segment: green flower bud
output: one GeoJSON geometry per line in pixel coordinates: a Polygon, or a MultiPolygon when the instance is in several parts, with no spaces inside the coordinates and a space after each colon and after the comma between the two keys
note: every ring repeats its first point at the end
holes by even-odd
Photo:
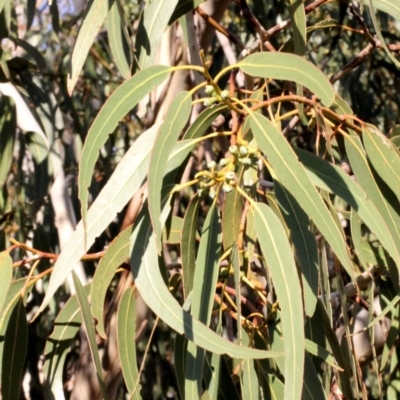
{"type": "Polygon", "coordinates": [[[229,147],[229,152],[232,154],[237,154],[238,152],[238,147],[235,145],[233,145],[229,147]]]}
{"type": "Polygon", "coordinates": [[[230,171],[225,174],[225,179],[229,181],[235,179],[236,177],[236,175],[234,171],[230,171]]]}
{"type": "Polygon", "coordinates": [[[209,161],[207,164],[207,167],[208,169],[212,169],[216,167],[216,162],[212,160],[213,161],[209,161]]]}
{"type": "Polygon", "coordinates": [[[240,146],[239,150],[240,156],[244,156],[248,155],[249,151],[247,147],[245,146],[240,146]]]}
{"type": "Polygon", "coordinates": [[[224,90],[220,93],[222,94],[220,95],[222,99],[226,99],[230,97],[230,93],[229,90],[224,90]]]}
{"type": "Polygon", "coordinates": [[[222,188],[222,190],[226,193],[227,193],[231,192],[233,188],[228,184],[224,184],[222,188]]]}

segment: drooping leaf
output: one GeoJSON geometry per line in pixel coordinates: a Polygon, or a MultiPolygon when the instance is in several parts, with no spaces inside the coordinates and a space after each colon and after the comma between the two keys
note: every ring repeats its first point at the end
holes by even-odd
{"type": "Polygon", "coordinates": [[[222,217],[223,240],[224,250],[226,251],[238,240],[242,215],[243,207],[243,200],[241,195],[238,191],[234,190],[226,194],[225,199],[223,212],[222,217]]]}
{"type": "Polygon", "coordinates": [[[67,87],[69,95],[71,95],[75,86],[90,49],[106,18],[110,7],[114,1],[111,0],[94,0],[89,3],[87,11],[79,31],[72,55],[70,71],[68,75],[67,87]]]}
{"type": "Polygon", "coordinates": [[[320,188],[326,190],[339,196],[345,200],[352,208],[356,210],[361,219],[376,236],[396,262],[400,261],[396,245],[385,221],[381,214],[382,210],[377,208],[375,204],[367,197],[366,193],[360,185],[343,172],[340,168],[333,165],[308,152],[296,148],[296,153],[300,161],[306,168],[310,178],[315,185],[320,188]]]}
{"type": "Polygon", "coordinates": [[[152,231],[149,216],[144,215],[135,223],[135,227],[131,237],[131,266],[137,287],[141,294],[144,300],[153,311],[172,328],[181,334],[185,333],[185,337],[206,350],[220,354],[227,354],[232,357],[241,358],[265,358],[282,356],[282,353],[278,352],[277,353],[238,346],[224,339],[195,319],[181,307],[177,301],[169,292],[160,273],[159,269],[156,243],[152,231]]]}
{"type": "Polygon", "coordinates": [[[7,326],[4,337],[4,347],[2,357],[1,392],[3,400],[12,400],[20,398],[20,393],[23,371],[28,344],[28,327],[23,298],[20,296],[15,305],[11,308],[7,326]]]}
{"type": "Polygon", "coordinates": [[[104,400],[108,400],[108,397],[105,385],[102,366],[98,347],[97,346],[95,330],[94,323],[90,310],[90,306],[88,300],[86,295],[85,297],[84,289],[76,273],[73,270],[72,274],[77,298],[80,308],[80,310],[86,331],[90,351],[95,367],[97,379],[99,384],[100,392],[104,400]]]}
{"type": "Polygon", "coordinates": [[[103,318],[104,310],[104,304],[107,291],[110,284],[115,275],[116,270],[125,260],[129,259],[129,239],[132,227],[132,225],[130,225],[119,234],[109,245],[106,253],[97,266],[93,279],[91,293],[91,310],[93,318],[97,321],[96,329],[99,335],[105,339],[106,335],[103,318]]]}
{"type": "Polygon", "coordinates": [[[173,148],[189,118],[191,107],[191,103],[192,93],[184,91],[178,94],[172,102],[168,110],[167,114],[154,144],[149,164],[148,183],[149,210],[155,235],[156,235],[159,252],[161,251],[161,247],[162,227],[160,219],[161,211],[161,192],[166,163],[173,148]]]}
{"type": "MultiPolygon", "coordinates": [[[[81,156],[81,161],[78,180],[79,188],[79,197],[81,202],[82,212],[82,219],[86,222],[88,202],[88,187],[90,186],[93,175],[93,170],[98,157],[98,153],[107,140],[109,134],[113,132],[120,120],[147,94],[156,86],[162,83],[173,68],[161,66],[155,66],[138,73],[130,79],[126,81],[116,89],[103,106],[91,126],[87,135],[81,156]]],[[[149,148],[149,143],[154,143],[150,140],[147,145],[149,148]]]]}
{"type": "Polygon", "coordinates": [[[306,352],[305,356],[304,377],[303,393],[301,399],[304,400],[311,400],[326,399],[327,397],[322,386],[311,358],[306,352]]]}
{"type": "Polygon", "coordinates": [[[117,335],[119,359],[120,359],[122,372],[126,386],[130,395],[130,399],[139,400],[141,399],[140,392],[140,385],[138,384],[139,376],[137,364],[135,336],[136,328],[136,314],[135,289],[131,286],[123,294],[119,304],[117,318],[117,335]]]}
{"type": "Polygon", "coordinates": [[[305,342],[301,288],[292,252],[286,235],[280,221],[269,207],[260,203],[254,203],[255,225],[259,243],[265,259],[268,270],[273,282],[281,310],[282,331],[284,340],[285,366],[283,373],[285,377],[285,392],[284,399],[301,399],[303,382],[305,342]]]}
{"type": "MultiPolygon", "coordinates": [[[[194,274],[194,281],[197,284],[193,286],[191,312],[192,316],[207,326],[211,323],[211,312],[214,301],[215,288],[219,273],[219,261],[221,252],[222,232],[220,218],[216,203],[217,202],[213,202],[203,226],[198,254],[196,260],[196,264],[194,274]]],[[[187,351],[188,353],[186,360],[185,391],[186,398],[196,398],[201,394],[204,358],[204,349],[197,347],[193,342],[189,342],[187,351]]]]}
{"type": "Polygon", "coordinates": [[[8,290],[11,283],[13,270],[12,265],[12,259],[7,251],[2,251],[4,252],[0,252],[0,281],[2,286],[2,290],[0,292],[0,312],[3,308],[4,302],[5,302],[8,290]]]}
{"type": "Polygon", "coordinates": [[[196,195],[190,202],[186,210],[183,222],[181,241],[181,261],[182,265],[183,287],[185,298],[189,295],[193,288],[196,254],[196,245],[195,240],[197,231],[198,213],[200,197],[196,195]]]}
{"type": "Polygon", "coordinates": [[[299,56],[287,53],[273,52],[263,52],[250,55],[236,65],[245,73],[253,76],[293,81],[306,87],[320,98],[323,104],[328,107],[332,104],[334,100],[335,92],[333,87],[325,75],[315,66],[299,56]]]}
{"type": "Polygon", "coordinates": [[[35,317],[48,305],[58,288],[64,281],[86,251],[85,245],[90,247],[94,242],[95,238],[104,230],[129,201],[134,194],[140,187],[146,175],[147,171],[150,149],[148,143],[154,141],[159,125],[155,125],[140,136],[127,152],[116,168],[113,174],[92,205],[88,213],[88,222],[85,230],[81,220],[76,229],[66,243],[55,264],[46,293],[45,297],[35,317]]]}
{"type": "Polygon", "coordinates": [[[206,1],[207,0],[178,0],[177,4],[174,11],[171,16],[169,21],[169,25],[170,25],[175,21],[188,12],[192,11],[193,10],[202,3],[206,1]]]}
{"type": "Polygon", "coordinates": [[[396,195],[399,200],[400,198],[400,156],[398,151],[389,139],[373,126],[365,126],[363,130],[363,141],[368,159],[371,163],[376,171],[380,176],[396,195]]]}
{"type": "Polygon", "coordinates": [[[131,76],[131,70],[132,56],[129,47],[128,34],[126,30],[125,22],[123,16],[123,10],[119,0],[114,0],[113,4],[110,9],[107,18],[107,29],[110,48],[114,62],[124,79],[129,79],[131,76]]]}
{"type": "Polygon", "coordinates": [[[147,3],[141,19],[136,37],[136,48],[139,68],[143,69],[152,65],[158,46],[161,41],[164,32],[167,27],[172,14],[179,0],[152,0],[147,3]]]}
{"type": "MultiPolygon", "coordinates": [[[[82,318],[78,301],[76,295],[70,297],[60,312],[54,322],[54,328],[52,333],[46,343],[44,352],[45,362],[43,371],[44,373],[44,390],[46,399],[53,400],[59,400],[64,399],[64,385],[63,378],[64,364],[71,345],[79,330],[82,322],[82,318]]],[[[84,285],[83,292],[84,296],[88,296],[90,292],[91,284],[84,285]]]]}
{"type": "Polygon", "coordinates": [[[308,216],[299,205],[297,201],[285,188],[281,186],[279,182],[274,182],[275,193],[285,221],[290,231],[290,237],[295,247],[299,263],[301,267],[303,286],[303,295],[306,315],[311,316],[314,314],[318,292],[318,251],[315,238],[309,227],[310,223],[308,216]]]}
{"type": "Polygon", "coordinates": [[[271,165],[281,185],[292,195],[314,223],[330,244],[349,275],[353,276],[352,265],[349,252],[345,242],[341,239],[342,234],[338,229],[318,192],[308,177],[302,164],[298,162],[296,155],[284,137],[279,133],[271,122],[261,114],[251,112],[249,116],[253,133],[261,150],[266,154],[271,165]]]}

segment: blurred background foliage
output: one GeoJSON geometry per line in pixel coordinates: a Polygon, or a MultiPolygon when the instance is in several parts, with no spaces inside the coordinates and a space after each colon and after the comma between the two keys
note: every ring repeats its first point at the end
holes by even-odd
{"type": "MultiPolygon", "coordinates": [[[[87,6],[86,1],[54,0],[49,4],[43,0],[5,1],[0,1],[0,251],[13,247],[14,279],[26,277],[35,261],[27,251],[31,248],[54,255],[58,254],[81,214],[77,191],[77,177],[82,146],[89,128],[105,101],[125,79],[116,66],[110,46],[106,24],[102,28],[91,48],[72,95],[67,94],[67,78],[72,52],[87,6]],[[61,170],[64,174],[60,199],[53,194],[55,177],[61,170]],[[17,117],[18,103],[22,101],[27,105],[26,112],[17,117]],[[68,218],[70,226],[66,233],[61,232],[64,218],[68,218]],[[59,215],[56,205],[64,203],[67,213],[59,215]],[[51,156],[45,155],[45,140],[49,144],[51,156]],[[20,95],[11,94],[9,83],[20,95]]],[[[362,15],[355,1],[319,1],[318,7],[307,13],[307,38],[306,57],[330,77],[344,70],[344,66],[360,56],[360,65],[349,66],[349,71],[334,82],[335,89],[361,120],[375,125],[388,136],[396,136],[399,112],[400,80],[399,71],[380,47],[364,51],[369,44],[368,35],[374,32],[368,6],[362,15]]],[[[170,328],[147,311],[143,330],[137,344],[138,362],[144,366],[141,377],[142,397],[146,399],[180,398],[174,370],[174,342],[177,336],[170,328]]],[[[123,156],[139,135],[157,120],[161,102],[152,102],[146,114],[136,107],[121,121],[100,152],[90,188],[90,203],[96,198],[123,156]]],[[[24,367],[24,382],[21,398],[44,399],[42,368],[45,342],[52,331],[52,323],[73,291],[71,283],[66,283],[38,319],[28,325],[27,355],[24,367]]],[[[78,398],[80,393],[73,392],[81,374],[89,387],[85,393],[91,393],[90,385],[96,385],[85,375],[88,353],[84,348],[85,333],[76,336],[67,358],[64,371],[64,390],[67,397],[78,398]]],[[[234,34],[247,46],[258,38],[255,26],[241,12],[241,0],[231,0],[220,17],[219,24],[234,34]]],[[[365,351],[361,377],[370,399],[384,398],[394,372],[387,368],[377,377],[369,343],[361,351],[365,351]]],[[[248,0],[248,5],[265,30],[278,25],[290,17],[286,0],[248,0]]],[[[147,1],[132,1],[120,0],[123,11],[127,53],[133,58],[139,22],[147,1]]],[[[36,273],[44,273],[43,279],[31,287],[26,305],[27,318],[31,318],[43,299],[52,262],[50,257],[41,259],[36,266],[36,273]]],[[[314,152],[319,151],[316,131],[310,126],[298,124],[286,135],[292,144],[314,152]]],[[[210,72],[213,76],[228,64],[226,52],[218,37],[214,36],[205,50],[210,64],[210,72]]],[[[101,253],[122,229],[127,210],[123,211],[104,232],[100,233],[89,253],[101,253]]],[[[197,148],[190,172],[191,176],[204,168],[208,155],[216,159],[226,152],[227,143],[220,143],[211,148],[197,148]]],[[[386,43],[399,44],[400,21],[385,13],[378,11],[377,16],[386,43]]],[[[285,28],[270,36],[270,43],[276,49],[292,50],[293,42],[291,28],[285,28]]],[[[80,273],[83,282],[91,281],[100,256],[82,261],[80,273]]],[[[122,278],[126,279],[126,272],[118,272],[107,293],[107,307],[111,310],[122,278]]],[[[184,43],[177,32],[168,49],[173,63],[179,63],[184,43]]],[[[183,217],[193,192],[182,192],[175,206],[177,216],[183,217]]],[[[171,264],[179,259],[179,248],[175,243],[164,247],[165,263],[171,264]]],[[[327,259],[331,292],[337,290],[340,284],[328,250],[327,259]]],[[[383,280],[380,286],[381,296],[388,303],[393,297],[393,283],[383,280]]],[[[115,398],[125,399],[126,389],[120,374],[115,384],[115,398]]],[[[269,88],[271,96],[281,95],[285,84],[274,82],[269,88]]],[[[108,341],[99,338],[99,347],[107,365],[108,341]]],[[[204,221],[211,202],[203,201],[200,207],[200,221],[204,221]]],[[[343,208],[345,233],[351,235],[348,224],[349,217],[343,208]]],[[[236,59],[241,52],[236,45],[229,44],[230,50],[236,59]]],[[[364,270],[361,261],[354,255],[354,263],[364,270]]],[[[339,198],[334,198],[336,209],[341,207],[339,198]]],[[[239,395],[232,386],[231,396],[239,395]]],[[[318,248],[325,248],[322,238],[318,248]]],[[[221,87],[228,84],[227,80],[220,82],[221,87]]],[[[392,355],[398,357],[398,346],[392,355]]],[[[317,2],[305,1],[306,6],[317,2]]],[[[335,322],[341,317],[333,315],[335,322]]],[[[373,236],[368,242],[373,246],[373,236]]],[[[349,307],[357,307],[352,301],[349,307]]]]}

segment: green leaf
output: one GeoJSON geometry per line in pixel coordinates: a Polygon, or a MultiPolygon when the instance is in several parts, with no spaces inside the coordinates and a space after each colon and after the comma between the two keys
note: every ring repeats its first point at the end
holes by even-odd
{"type": "Polygon", "coordinates": [[[160,219],[161,215],[161,192],[166,163],[174,146],[187,122],[190,115],[192,93],[184,91],[178,94],[171,103],[164,121],[160,128],[160,131],[154,144],[149,164],[148,185],[149,210],[155,235],[157,239],[159,253],[161,250],[162,226],[160,219]]]}
{"type": "MultiPolygon", "coordinates": [[[[259,379],[257,375],[255,364],[256,361],[252,360],[244,360],[242,365],[241,384],[241,388],[242,398],[248,400],[258,400],[262,398],[260,392],[260,384],[259,379]]],[[[243,345],[248,345],[250,341],[247,332],[243,328],[239,328],[242,330],[243,345]]]]}
{"type": "Polygon", "coordinates": [[[119,304],[117,318],[117,335],[119,359],[120,359],[122,372],[126,386],[130,395],[130,399],[141,399],[140,393],[139,376],[137,364],[136,349],[135,337],[134,333],[136,332],[136,314],[135,289],[131,287],[124,292],[119,304]]]}
{"type": "Polygon", "coordinates": [[[243,200],[241,195],[237,190],[233,190],[225,195],[224,207],[222,217],[223,243],[225,251],[229,249],[238,240],[242,215],[243,207],[243,200]]]}
{"type": "Polygon", "coordinates": [[[390,16],[400,21],[400,3],[396,1],[388,0],[373,0],[372,5],[373,3],[374,9],[375,8],[386,13],[390,16]]]}
{"type": "Polygon", "coordinates": [[[0,109],[0,157],[1,161],[0,166],[0,190],[2,189],[5,183],[11,167],[13,156],[14,143],[16,134],[16,112],[14,104],[7,96],[1,97],[2,105],[0,109]]]}
{"type": "Polygon", "coordinates": [[[328,107],[332,104],[334,100],[335,92],[333,87],[325,75],[315,66],[301,57],[293,54],[276,52],[263,52],[250,55],[236,65],[245,73],[252,76],[293,81],[306,87],[320,98],[323,104],[328,107]]]}
{"type": "Polygon", "coordinates": [[[130,148],[117,166],[113,174],[92,205],[88,213],[88,222],[85,229],[82,220],[78,225],[76,229],[66,243],[55,264],[46,293],[45,297],[40,307],[35,315],[35,317],[47,306],[58,288],[64,281],[86,251],[86,246],[90,247],[94,242],[95,238],[104,230],[128,202],[140,187],[147,173],[148,162],[150,150],[148,143],[153,143],[159,126],[155,125],[140,136],[130,148]]]}
{"type": "Polygon", "coordinates": [[[182,16],[188,12],[192,11],[193,10],[202,3],[206,1],[204,0],[178,0],[177,4],[174,11],[171,16],[168,24],[170,25],[177,20],[182,16]]]}
{"type": "Polygon", "coordinates": [[[167,27],[172,14],[179,0],[152,0],[147,3],[141,18],[137,34],[135,47],[136,47],[139,68],[143,69],[152,65],[164,32],[167,27]]]}
{"type": "Polygon", "coordinates": [[[129,259],[129,241],[132,225],[130,225],[121,232],[110,244],[107,249],[106,253],[97,266],[93,279],[91,291],[91,310],[93,318],[97,321],[96,329],[98,333],[102,338],[106,338],[104,323],[104,304],[107,291],[110,284],[115,275],[116,269],[128,259],[129,259]]]}
{"type": "Polygon", "coordinates": [[[177,301],[169,292],[160,273],[158,262],[157,248],[155,240],[148,215],[142,215],[136,222],[131,238],[131,266],[137,287],[141,294],[144,300],[153,311],[157,315],[167,324],[176,331],[181,334],[185,333],[185,337],[206,350],[220,354],[227,354],[232,357],[241,358],[265,358],[282,356],[281,352],[273,353],[275,352],[262,351],[246,347],[240,347],[224,339],[195,319],[190,314],[183,310],[177,301]]]}
{"type": "Polygon", "coordinates": [[[395,147],[389,139],[379,131],[376,127],[370,125],[368,126],[364,126],[363,131],[363,142],[369,160],[378,174],[396,195],[399,200],[400,197],[400,158],[399,153],[395,147]]]}
{"type": "Polygon", "coordinates": [[[303,387],[302,400],[315,400],[326,399],[327,397],[322,386],[317,374],[317,372],[310,356],[306,352],[305,356],[304,377],[304,383],[303,387]]]}
{"type": "Polygon", "coordinates": [[[2,288],[0,292],[0,311],[3,310],[3,306],[6,300],[8,290],[11,283],[13,270],[12,264],[12,260],[10,256],[8,251],[0,252],[0,280],[2,288]]]}
{"type": "Polygon", "coordinates": [[[310,221],[308,216],[299,205],[296,199],[277,181],[274,181],[274,188],[277,200],[282,211],[282,214],[290,232],[290,238],[296,250],[298,261],[301,267],[303,287],[303,295],[305,307],[306,316],[312,316],[315,310],[318,292],[318,251],[314,235],[310,230],[310,221]]]}
{"type": "Polygon", "coordinates": [[[113,4],[110,9],[107,18],[107,30],[111,53],[114,61],[119,71],[125,80],[131,78],[131,71],[132,55],[130,51],[130,46],[128,33],[126,29],[125,22],[123,16],[123,9],[120,0],[114,0],[113,4]]]}
{"type": "MultiPolygon", "coordinates": [[[[119,122],[129,111],[135,107],[138,102],[156,86],[162,83],[173,68],[161,66],[154,66],[137,74],[117,88],[109,98],[101,109],[88,132],[82,152],[78,179],[79,189],[79,197],[81,202],[82,212],[82,218],[86,223],[88,202],[88,188],[91,183],[93,175],[93,170],[98,157],[98,153],[107,140],[109,134],[113,132],[119,122]]],[[[154,143],[150,141],[147,143],[154,143]]]]}
{"type": "MultiPolygon", "coordinates": [[[[64,364],[71,345],[79,330],[82,323],[82,318],[78,301],[76,295],[72,295],[65,304],[57,316],[54,322],[54,328],[52,333],[46,342],[44,353],[45,361],[43,370],[44,376],[44,390],[46,399],[53,400],[57,400],[64,399],[64,385],[63,378],[64,364]]],[[[83,292],[85,297],[89,297],[91,284],[84,285],[83,292]]]]}
{"type": "Polygon", "coordinates": [[[269,120],[260,114],[252,112],[249,116],[253,133],[261,150],[266,154],[276,176],[281,185],[295,198],[299,205],[308,215],[332,247],[339,259],[350,276],[353,276],[352,264],[346,243],[342,239],[342,234],[332,219],[330,214],[315,187],[311,182],[302,164],[298,161],[295,153],[280,132],[279,133],[269,120]]]}
{"type": "Polygon", "coordinates": [[[14,307],[10,308],[10,313],[8,322],[4,337],[4,347],[2,357],[1,392],[3,400],[14,400],[20,398],[20,391],[25,360],[28,344],[28,327],[23,298],[19,297],[14,307]]]}
{"type": "Polygon", "coordinates": [[[195,240],[197,232],[198,213],[200,198],[196,195],[190,202],[186,210],[183,222],[181,240],[181,256],[184,295],[186,299],[193,288],[196,254],[196,245],[195,240]]]}
{"type": "Polygon", "coordinates": [[[305,340],[301,289],[290,245],[282,225],[278,218],[267,205],[259,203],[254,203],[255,223],[258,239],[270,275],[272,279],[281,310],[282,331],[284,340],[285,362],[284,376],[286,382],[284,399],[301,399],[302,388],[303,384],[305,340]]]}
{"type": "Polygon", "coordinates": [[[375,205],[367,196],[366,193],[360,185],[343,172],[343,170],[320,158],[308,152],[296,148],[296,153],[302,164],[306,167],[310,178],[316,186],[340,197],[346,201],[358,214],[363,221],[374,234],[389,253],[397,264],[400,260],[396,244],[382,215],[382,210],[375,205]]]}
{"type": "MultiPolygon", "coordinates": [[[[211,313],[214,300],[215,289],[219,273],[219,261],[221,253],[222,232],[221,227],[221,223],[218,210],[214,201],[207,215],[204,223],[196,262],[194,278],[195,285],[193,286],[191,312],[192,316],[197,319],[205,325],[209,326],[211,319],[211,313]]],[[[203,366],[204,360],[204,349],[197,347],[193,342],[189,342],[187,351],[188,353],[186,360],[186,371],[185,394],[187,398],[198,398],[202,389],[203,366]]]]}
{"type": "Polygon", "coordinates": [[[83,287],[78,277],[73,270],[72,274],[77,297],[82,317],[86,331],[89,346],[93,361],[95,366],[97,379],[99,384],[100,392],[104,400],[108,399],[103,375],[103,371],[98,348],[97,346],[94,322],[91,315],[89,303],[87,297],[85,295],[83,287]]]}
{"type": "Polygon", "coordinates": [[[72,55],[70,71],[68,75],[67,86],[69,95],[71,95],[75,86],[90,49],[104,22],[108,14],[109,8],[112,4],[113,0],[93,0],[88,6],[88,10],[81,25],[72,55]]]}
{"type": "Polygon", "coordinates": [[[175,339],[174,346],[174,364],[176,377],[180,396],[181,400],[185,398],[185,391],[184,393],[185,385],[185,375],[186,355],[187,345],[188,341],[185,339],[184,335],[177,334],[175,339]]]}

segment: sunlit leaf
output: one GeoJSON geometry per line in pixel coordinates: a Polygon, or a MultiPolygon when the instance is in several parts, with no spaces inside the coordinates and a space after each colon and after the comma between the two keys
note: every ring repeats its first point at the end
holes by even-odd
{"type": "Polygon", "coordinates": [[[238,191],[234,190],[226,194],[225,199],[223,212],[222,217],[223,240],[224,250],[226,251],[238,240],[242,215],[243,207],[243,200],[241,195],[238,191]]]}
{"type": "Polygon", "coordinates": [[[7,251],[2,251],[4,252],[0,252],[0,281],[2,286],[2,290],[0,292],[0,310],[2,310],[7,295],[8,289],[11,283],[13,269],[12,266],[12,259],[7,251]]]}
{"type": "Polygon", "coordinates": [[[131,78],[131,66],[132,58],[129,49],[129,43],[127,39],[128,35],[123,18],[123,10],[119,0],[114,0],[113,4],[110,9],[107,18],[107,29],[111,52],[115,63],[119,71],[125,80],[131,78]]]}
{"type": "Polygon", "coordinates": [[[267,118],[260,114],[252,112],[249,116],[253,133],[261,150],[267,155],[269,161],[273,167],[273,171],[282,186],[295,198],[298,203],[311,219],[330,244],[346,270],[350,276],[353,276],[352,264],[347,246],[342,239],[342,235],[333,221],[331,216],[315,187],[308,177],[304,168],[298,160],[294,152],[284,137],[278,132],[274,126],[267,118]]]}
{"type": "Polygon", "coordinates": [[[277,353],[238,346],[224,339],[195,319],[190,314],[183,310],[177,301],[169,292],[160,273],[158,262],[157,248],[154,236],[151,227],[149,216],[142,216],[135,224],[134,230],[131,237],[131,266],[134,276],[136,284],[144,300],[153,311],[172,328],[181,334],[185,333],[185,337],[206,350],[220,354],[227,354],[233,357],[240,358],[265,358],[282,356],[282,353],[277,353]]]}
{"type": "Polygon", "coordinates": [[[46,293],[45,297],[36,315],[40,313],[48,304],[58,288],[64,281],[86,251],[86,246],[91,246],[94,242],[95,238],[104,230],[128,202],[140,187],[147,173],[150,150],[148,143],[154,141],[158,130],[158,124],[154,126],[142,134],[131,147],[117,166],[113,174],[92,205],[88,213],[88,222],[85,230],[82,220],[65,245],[55,264],[46,293]]]}
{"type": "Polygon", "coordinates": [[[293,255],[286,235],[280,221],[269,207],[260,203],[254,203],[255,225],[260,246],[264,256],[269,273],[272,278],[281,309],[282,331],[284,340],[285,362],[285,368],[283,372],[285,377],[285,400],[292,399],[300,399],[303,383],[305,339],[301,290],[293,255]]]}
{"type": "Polygon", "coordinates": [[[94,0],[88,4],[88,10],[81,25],[72,55],[70,71],[68,75],[67,86],[69,95],[71,95],[75,86],[90,49],[106,18],[110,7],[114,1],[110,0],[94,0]]]}
{"type": "Polygon", "coordinates": [[[252,76],[293,81],[306,87],[319,97],[324,105],[328,107],[333,103],[335,94],[333,87],[325,75],[315,66],[299,56],[287,53],[273,52],[262,52],[250,55],[237,64],[242,71],[252,76]]]}
{"type": "Polygon", "coordinates": [[[136,315],[135,288],[130,287],[123,294],[119,304],[117,318],[117,333],[119,358],[121,362],[121,368],[125,383],[130,394],[130,399],[138,400],[142,398],[139,396],[141,386],[138,383],[139,376],[137,364],[136,349],[135,337],[134,333],[136,332],[136,315]]]}
{"type": "Polygon", "coordinates": [[[161,192],[166,163],[173,148],[189,118],[191,109],[191,103],[192,93],[183,91],[176,96],[169,108],[167,114],[154,144],[149,164],[148,183],[149,209],[155,235],[156,235],[159,251],[161,251],[161,247],[162,227],[160,219],[161,209],[161,192]]]}
{"type": "Polygon", "coordinates": [[[168,25],[171,16],[179,0],[153,0],[148,2],[147,1],[140,23],[136,37],[136,48],[139,67],[141,69],[151,66],[155,57],[158,46],[161,41],[164,32],[168,25]]]}
{"type": "MultiPolygon", "coordinates": [[[[108,135],[112,133],[117,126],[118,122],[148,93],[156,86],[162,83],[167,76],[173,69],[161,66],[155,66],[138,73],[118,87],[108,99],[101,109],[88,132],[81,156],[81,161],[78,180],[79,182],[79,197],[81,202],[82,212],[82,219],[86,222],[86,218],[88,203],[88,189],[92,180],[94,167],[97,160],[99,151],[108,139],[108,135]]],[[[151,140],[147,143],[154,143],[151,140]]]]}

